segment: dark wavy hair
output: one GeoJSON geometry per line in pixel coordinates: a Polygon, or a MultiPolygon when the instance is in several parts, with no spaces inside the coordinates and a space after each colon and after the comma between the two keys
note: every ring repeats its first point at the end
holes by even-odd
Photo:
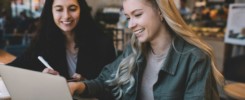
{"type": "MultiPolygon", "coordinates": [[[[29,49],[27,50],[33,49],[37,49],[34,51],[38,51],[42,50],[42,52],[46,51],[49,52],[51,52],[46,50],[55,50],[64,49],[65,45],[65,36],[62,32],[56,25],[53,18],[52,9],[53,1],[55,0],[46,0],[44,6],[39,22],[39,26],[36,35],[33,40],[29,49]]],[[[88,45],[88,44],[92,45],[93,41],[91,39],[99,34],[103,33],[102,29],[98,26],[100,25],[94,21],[90,13],[91,8],[88,6],[85,0],[77,0],[79,4],[81,10],[80,11],[80,19],[77,25],[74,29],[75,37],[75,42],[77,47],[81,46],[82,45],[88,45]]]]}

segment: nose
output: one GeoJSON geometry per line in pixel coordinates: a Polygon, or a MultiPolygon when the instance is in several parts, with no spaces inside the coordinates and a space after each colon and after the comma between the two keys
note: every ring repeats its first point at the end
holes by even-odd
{"type": "Polygon", "coordinates": [[[65,19],[69,19],[71,15],[70,14],[69,10],[65,10],[63,14],[63,16],[65,19]]]}
{"type": "Polygon", "coordinates": [[[136,25],[136,21],[135,23],[134,19],[130,19],[128,22],[128,28],[131,29],[135,27],[136,25]]]}

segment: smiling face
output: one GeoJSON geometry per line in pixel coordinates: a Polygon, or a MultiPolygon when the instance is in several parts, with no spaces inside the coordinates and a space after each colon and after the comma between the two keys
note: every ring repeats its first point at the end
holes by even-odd
{"type": "Polygon", "coordinates": [[[80,16],[80,7],[77,0],[54,0],[52,7],[53,18],[55,23],[62,31],[66,33],[69,32],[69,33],[73,31],[73,30],[76,26],[79,20],[80,16]]]}
{"type": "Polygon", "coordinates": [[[124,12],[128,20],[128,28],[131,29],[139,41],[140,42],[149,42],[153,41],[156,37],[158,37],[163,26],[163,23],[160,15],[160,11],[156,8],[149,2],[145,0],[124,0],[123,4],[124,12]]]}

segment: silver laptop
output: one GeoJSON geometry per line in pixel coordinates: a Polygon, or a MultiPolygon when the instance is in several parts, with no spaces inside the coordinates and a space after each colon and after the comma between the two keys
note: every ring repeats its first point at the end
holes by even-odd
{"type": "Polygon", "coordinates": [[[11,98],[11,100],[72,100],[72,95],[71,97],[70,92],[66,82],[65,78],[58,76],[51,75],[39,72],[23,69],[5,65],[0,65],[0,75],[2,78],[6,86],[11,98]]]}

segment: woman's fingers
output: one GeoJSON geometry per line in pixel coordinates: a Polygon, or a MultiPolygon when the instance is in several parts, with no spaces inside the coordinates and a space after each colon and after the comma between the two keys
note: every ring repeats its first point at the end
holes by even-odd
{"type": "Polygon", "coordinates": [[[81,76],[82,77],[80,74],[76,73],[74,74],[73,74],[72,78],[74,79],[81,80],[81,76]]]}
{"type": "Polygon", "coordinates": [[[51,69],[50,68],[46,68],[41,72],[50,74],[55,75],[59,75],[59,72],[51,69]]]}
{"type": "Polygon", "coordinates": [[[81,74],[75,73],[72,77],[72,79],[70,80],[67,81],[80,81],[85,79],[81,74]]]}

